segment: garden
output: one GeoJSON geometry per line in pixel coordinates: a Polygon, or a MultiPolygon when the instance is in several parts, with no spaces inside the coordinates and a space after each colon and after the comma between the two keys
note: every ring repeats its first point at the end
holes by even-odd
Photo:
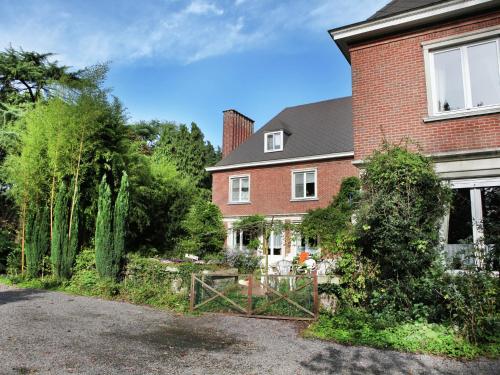
{"type": "MultiPolygon", "coordinates": [[[[500,352],[500,323],[499,302],[500,196],[491,196],[493,211],[487,224],[492,247],[476,242],[457,272],[456,260],[444,257],[440,232],[442,219],[453,206],[453,192],[436,174],[431,160],[410,143],[383,146],[366,160],[361,178],[347,178],[328,207],[309,211],[300,224],[270,222],[257,215],[235,222],[235,228],[244,228],[251,235],[247,252],[225,252],[226,231],[219,208],[211,203],[211,177],[204,169],[220,160],[220,151],[207,142],[198,126],[156,121],[130,123],[121,103],[103,85],[108,68],[103,64],[76,72],[49,60],[50,55],[8,49],[0,53],[0,276],[1,283],[127,301],[185,313],[189,311],[192,274],[210,276],[218,273],[251,274],[256,285],[266,275],[259,268],[258,250],[266,249],[269,232],[286,230],[304,237],[318,239],[322,260],[334,263],[325,276],[327,280],[318,286],[320,295],[334,302],[303,332],[305,336],[344,343],[470,359],[480,356],[498,357],[500,352]]],[[[239,302],[243,310],[267,308],[268,315],[297,315],[302,311],[284,300],[269,306],[273,297],[268,292],[248,300],[249,285],[236,278],[234,284],[218,283],[222,290],[239,302]]],[[[298,289],[296,303],[311,308],[311,290],[275,277],[274,289],[282,295],[298,289]]],[[[207,288],[197,291],[195,305],[208,301],[198,311],[235,310],[207,288]]],[[[294,260],[301,268],[302,258],[294,260]]]]}

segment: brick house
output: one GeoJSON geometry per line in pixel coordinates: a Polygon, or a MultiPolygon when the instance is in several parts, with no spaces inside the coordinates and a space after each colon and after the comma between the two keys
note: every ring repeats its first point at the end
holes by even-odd
{"type": "MultiPolygon", "coordinates": [[[[452,207],[443,224],[443,236],[448,252],[454,252],[463,246],[462,241],[488,241],[488,228],[482,225],[483,219],[500,220],[500,59],[500,0],[393,0],[365,21],[330,30],[330,35],[352,66],[352,98],[344,98],[285,109],[256,133],[252,133],[253,121],[233,110],[224,113],[224,159],[214,167],[208,169],[213,172],[213,201],[220,207],[229,230],[227,247],[244,247],[244,233],[231,232],[231,223],[244,216],[258,214],[297,222],[309,209],[326,206],[338,189],[341,178],[358,174],[365,158],[385,140],[396,143],[409,138],[418,149],[434,158],[437,171],[455,191],[452,207]]],[[[290,257],[305,244],[300,239],[288,249],[283,249],[283,234],[278,234],[271,242],[277,248],[275,258],[290,257]]]]}

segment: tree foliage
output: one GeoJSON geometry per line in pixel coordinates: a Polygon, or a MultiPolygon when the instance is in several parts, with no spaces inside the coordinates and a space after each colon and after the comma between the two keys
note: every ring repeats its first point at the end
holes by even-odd
{"type": "Polygon", "coordinates": [[[187,238],[182,241],[181,246],[185,251],[201,256],[208,254],[216,254],[221,252],[226,238],[226,230],[222,221],[222,214],[220,210],[217,206],[203,198],[198,198],[192,206],[182,223],[183,227],[187,233],[187,238]]]}
{"type": "Polygon", "coordinates": [[[375,152],[368,160],[362,179],[364,196],[362,205],[357,217],[359,242],[365,255],[380,265],[381,279],[403,280],[408,277],[417,277],[422,275],[438,257],[439,228],[450,198],[450,191],[440,180],[434,170],[430,159],[420,154],[411,152],[404,147],[385,145],[383,149],[375,152]]]}
{"type": "Polygon", "coordinates": [[[122,259],[125,253],[125,246],[126,224],[128,215],[129,203],[129,189],[128,176],[126,172],[124,172],[121,180],[120,187],[116,200],[114,208],[113,223],[113,266],[112,273],[115,278],[118,276],[122,259]]]}
{"type": "Polygon", "coordinates": [[[103,176],[99,188],[98,209],[96,222],[95,239],[96,265],[98,273],[102,277],[112,277],[113,273],[113,254],[112,231],[112,211],[111,192],[105,176],[103,176]]]}
{"type": "Polygon", "coordinates": [[[36,211],[30,210],[28,217],[26,231],[26,263],[28,276],[33,278],[38,276],[42,266],[43,257],[48,253],[50,245],[49,220],[49,213],[47,207],[42,207],[36,211]]]}
{"type": "Polygon", "coordinates": [[[59,65],[57,61],[51,61],[54,53],[40,53],[32,51],[17,50],[11,47],[0,53],[0,103],[15,104],[19,104],[29,102],[34,103],[41,99],[52,95],[57,88],[65,85],[70,87],[80,85],[82,80],[82,71],[70,72],[67,66],[59,65]]]}

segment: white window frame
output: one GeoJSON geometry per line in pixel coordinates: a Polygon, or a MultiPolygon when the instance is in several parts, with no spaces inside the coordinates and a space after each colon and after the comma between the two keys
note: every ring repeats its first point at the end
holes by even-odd
{"type": "Polygon", "coordinates": [[[284,138],[283,134],[283,130],[278,131],[268,132],[264,133],[264,151],[265,153],[282,151],[284,146],[283,144],[284,138]],[[273,135],[273,148],[274,146],[274,137],[275,135],[279,135],[280,139],[280,148],[278,148],[268,149],[267,139],[269,135],[273,135]]]}
{"type": "Polygon", "coordinates": [[[250,203],[251,185],[251,179],[249,174],[245,174],[241,175],[235,175],[229,176],[228,202],[231,204],[241,204],[250,203]],[[238,179],[242,179],[244,178],[248,178],[248,199],[246,200],[242,200],[241,197],[242,193],[241,180],[240,182],[239,195],[239,199],[237,200],[233,200],[232,197],[232,187],[233,181],[238,179]]]}
{"type": "Polygon", "coordinates": [[[500,103],[492,105],[488,105],[477,107],[472,106],[470,75],[468,65],[467,48],[471,46],[478,45],[493,41],[496,41],[497,49],[497,55],[499,59],[499,74],[500,72],[500,27],[494,27],[480,31],[482,32],[475,31],[457,36],[449,37],[434,41],[422,43],[424,53],[426,84],[427,89],[428,117],[424,121],[430,121],[451,118],[456,118],[483,114],[500,112],[500,103]],[[438,111],[436,98],[437,90],[435,79],[434,56],[435,53],[450,51],[455,49],[459,49],[461,53],[462,69],[462,77],[464,88],[464,108],[450,111],[438,111]]]}
{"type": "MultiPolygon", "coordinates": [[[[480,223],[482,223],[483,218],[482,207],[482,200],[480,190],[481,187],[487,187],[500,186],[500,178],[478,178],[474,179],[449,180],[449,184],[450,188],[455,189],[465,188],[470,189],[471,207],[472,228],[473,234],[473,243],[481,243],[484,237],[484,233],[480,223]]],[[[448,231],[449,221],[449,213],[445,215],[444,221],[445,221],[446,232],[448,231]]],[[[444,233],[446,244],[448,239],[448,234],[444,233]]]]}
{"type": "Polygon", "coordinates": [[[305,169],[296,169],[291,171],[291,201],[317,200],[318,185],[317,180],[318,182],[318,173],[317,168],[309,168],[305,169]],[[295,185],[295,175],[299,173],[304,173],[304,177],[306,172],[314,172],[314,179],[315,189],[314,196],[312,197],[306,197],[306,192],[305,179],[304,182],[304,197],[298,197],[296,196],[295,185]]]}

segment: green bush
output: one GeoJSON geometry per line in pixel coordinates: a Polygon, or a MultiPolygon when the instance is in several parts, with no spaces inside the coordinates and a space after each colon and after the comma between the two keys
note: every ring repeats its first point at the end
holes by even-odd
{"type": "Polygon", "coordinates": [[[360,209],[357,215],[357,233],[364,255],[376,262],[380,268],[380,278],[405,282],[406,278],[418,277],[425,273],[438,257],[439,229],[451,196],[451,191],[441,181],[434,170],[431,159],[402,147],[385,145],[382,150],[374,152],[368,160],[362,179],[364,193],[360,209]]]}
{"type": "Polygon", "coordinates": [[[469,359],[482,355],[498,356],[498,348],[486,345],[479,346],[471,343],[464,339],[450,326],[439,324],[432,324],[424,322],[401,322],[385,317],[376,318],[367,311],[360,309],[345,309],[333,316],[327,315],[321,315],[318,321],[312,324],[306,332],[306,335],[326,339],[332,339],[340,343],[356,345],[366,345],[374,347],[392,349],[403,351],[427,353],[469,359]]]}
{"type": "Polygon", "coordinates": [[[489,272],[477,271],[478,272],[471,271],[454,275],[445,275],[441,292],[449,312],[451,321],[459,327],[466,338],[475,343],[480,342],[489,342],[500,346],[500,317],[499,304],[500,300],[499,285],[499,278],[490,274],[489,272]]]}
{"type": "Polygon", "coordinates": [[[183,251],[188,252],[203,257],[207,254],[213,254],[220,253],[223,249],[224,242],[226,237],[226,230],[222,221],[222,214],[219,208],[211,202],[200,197],[195,202],[182,222],[182,226],[187,233],[188,237],[181,241],[180,246],[183,251]]]}
{"type": "Polygon", "coordinates": [[[8,231],[0,228],[0,274],[7,272],[7,263],[8,255],[12,252],[15,247],[12,234],[8,231]]]}

